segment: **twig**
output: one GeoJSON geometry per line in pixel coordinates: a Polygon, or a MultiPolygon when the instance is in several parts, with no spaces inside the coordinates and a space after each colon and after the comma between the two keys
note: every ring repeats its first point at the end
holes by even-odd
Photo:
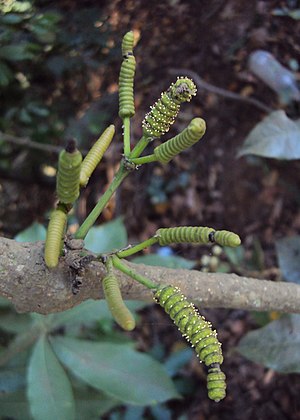
{"type": "Polygon", "coordinates": [[[213,85],[205,81],[195,72],[191,70],[185,69],[172,69],[168,72],[173,75],[184,75],[192,78],[196,84],[198,89],[204,89],[211,92],[224,97],[230,99],[241,101],[252,105],[264,111],[265,112],[270,113],[275,110],[271,108],[257,99],[245,97],[241,95],[213,85]]]}
{"type": "MultiPolygon", "coordinates": [[[[47,144],[40,143],[33,141],[28,138],[24,137],[16,137],[12,135],[1,132],[0,133],[0,141],[2,141],[17,145],[18,146],[26,148],[39,150],[44,152],[47,153],[53,153],[58,154],[62,151],[62,146],[58,146],[47,144]]],[[[88,154],[86,150],[84,150],[80,152],[84,155],[88,154]]]]}

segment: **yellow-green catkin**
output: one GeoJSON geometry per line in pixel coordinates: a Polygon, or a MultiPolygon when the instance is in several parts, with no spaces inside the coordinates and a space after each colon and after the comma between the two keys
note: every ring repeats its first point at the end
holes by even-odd
{"type": "Polygon", "coordinates": [[[102,159],[105,152],[109,146],[112,140],[115,133],[115,125],[110,125],[102,134],[99,138],[94,144],[84,159],[81,165],[80,174],[80,186],[85,187],[87,184],[91,175],[95,169],[102,159]]]}
{"type": "Polygon", "coordinates": [[[134,95],[134,79],[136,64],[135,58],[133,54],[134,37],[132,30],[131,32],[126,33],[123,39],[122,44],[122,50],[123,60],[120,71],[119,78],[119,115],[122,119],[127,118],[131,118],[135,114],[134,95]]]}
{"type": "Polygon", "coordinates": [[[117,278],[115,276],[112,272],[109,272],[102,281],[103,289],[106,300],[111,313],[117,324],[121,326],[124,330],[129,331],[133,330],[135,327],[135,320],[133,316],[125,304],[123,300],[117,278]]]}
{"type": "Polygon", "coordinates": [[[67,219],[67,214],[63,210],[59,209],[55,209],[51,214],[50,219],[48,226],[46,239],[45,244],[44,257],[46,266],[49,268],[54,268],[58,265],[59,257],[61,253],[62,247],[62,240],[64,235],[67,219]]]}
{"type": "Polygon", "coordinates": [[[73,204],[79,196],[79,189],[80,173],[82,160],[82,156],[80,152],[76,147],[76,143],[72,140],[68,142],[65,150],[62,151],[59,156],[58,169],[57,175],[56,190],[57,195],[60,202],[64,204],[73,204]]]}

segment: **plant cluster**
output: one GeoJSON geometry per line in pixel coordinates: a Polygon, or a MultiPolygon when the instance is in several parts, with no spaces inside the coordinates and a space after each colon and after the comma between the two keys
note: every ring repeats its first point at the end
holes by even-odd
{"type": "MultiPolygon", "coordinates": [[[[179,227],[158,229],[154,236],[136,245],[107,254],[99,254],[93,257],[105,263],[107,274],[102,282],[105,297],[112,314],[119,325],[126,330],[132,330],[135,326],[134,318],[123,301],[114,268],[123,272],[153,291],[155,298],[175,322],[181,332],[195,348],[200,360],[208,367],[208,396],[217,402],[225,397],[225,376],[219,369],[223,359],[216,333],[211,330],[210,324],[201,317],[192,304],[188,302],[178,289],[171,286],[157,285],[148,278],[139,274],[127,266],[123,259],[140,251],[149,246],[157,243],[161,246],[177,243],[192,243],[201,244],[216,243],[220,245],[235,247],[240,244],[240,239],[235,233],[223,230],[219,231],[208,227],[183,226],[179,227]]],[[[123,37],[122,48],[123,61],[121,67],[119,81],[119,114],[123,121],[124,155],[119,169],[109,187],[74,235],[74,239],[84,239],[113,194],[127,175],[140,165],[156,161],[166,164],[179,153],[198,142],[205,133],[205,121],[201,118],[194,118],[181,133],[156,147],[151,155],[141,156],[146,146],[169,131],[177,116],[182,103],[189,102],[196,93],[195,83],[187,77],[180,77],[162,94],[160,99],[153,105],[143,121],[143,135],[131,151],[130,120],[134,115],[134,89],[135,61],[133,53],[134,39],[132,31],[123,37]]],[[[80,153],[72,140],[68,142],[66,149],[61,152],[59,159],[56,190],[58,202],[50,218],[45,245],[45,263],[51,270],[57,266],[62,253],[68,213],[79,196],[80,186],[86,186],[92,173],[101,160],[114,135],[114,126],[109,126],[96,142],[83,161],[80,153]]],[[[86,251],[82,250],[82,258],[86,258],[86,251]]]]}

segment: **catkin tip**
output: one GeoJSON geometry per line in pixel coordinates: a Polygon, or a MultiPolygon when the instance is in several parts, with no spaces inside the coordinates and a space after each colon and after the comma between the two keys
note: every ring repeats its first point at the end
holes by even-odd
{"type": "Polygon", "coordinates": [[[231,238],[230,239],[230,246],[232,247],[236,247],[240,245],[241,244],[241,240],[239,236],[240,235],[238,235],[234,233],[233,233],[231,238]]]}

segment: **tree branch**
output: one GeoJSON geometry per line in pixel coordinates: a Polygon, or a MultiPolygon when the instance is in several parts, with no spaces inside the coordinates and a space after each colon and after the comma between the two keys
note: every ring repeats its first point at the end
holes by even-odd
{"type": "MultiPolygon", "coordinates": [[[[65,257],[61,259],[60,265],[55,270],[50,270],[45,266],[43,256],[44,242],[30,243],[21,243],[5,238],[0,238],[0,253],[1,257],[0,270],[0,295],[9,299],[19,312],[37,312],[43,314],[62,311],[72,307],[87,299],[98,299],[103,298],[101,281],[105,274],[104,265],[95,261],[88,264],[85,270],[82,287],[77,295],[72,294],[71,274],[68,264],[79,251],[69,251],[65,257]]],[[[274,282],[243,277],[232,274],[213,273],[209,274],[193,270],[171,269],[127,263],[128,265],[144,276],[149,277],[153,282],[177,285],[188,298],[203,307],[212,307],[235,308],[261,311],[276,310],[282,312],[289,312],[300,313],[300,286],[292,283],[274,282]]],[[[124,299],[152,300],[152,293],[147,289],[122,273],[118,271],[116,273],[120,283],[124,299]]]]}
{"type": "MultiPolygon", "coordinates": [[[[4,133],[0,131],[0,141],[4,141],[27,149],[34,149],[39,150],[46,153],[53,153],[58,154],[61,152],[62,148],[61,146],[57,146],[49,144],[40,143],[35,141],[33,141],[26,137],[17,137],[10,134],[4,133]]],[[[85,155],[87,154],[87,150],[81,150],[81,154],[85,155]]]]}

